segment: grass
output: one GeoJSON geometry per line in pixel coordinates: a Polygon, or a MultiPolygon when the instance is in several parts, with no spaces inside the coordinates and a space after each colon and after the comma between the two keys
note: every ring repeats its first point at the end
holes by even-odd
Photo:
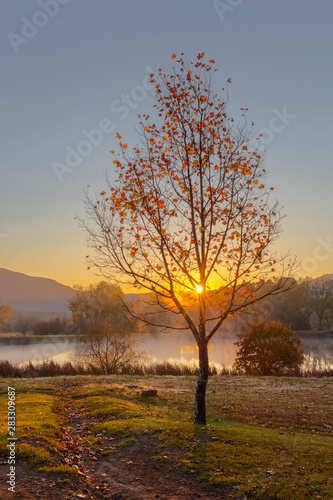
{"type": "MultiPolygon", "coordinates": [[[[106,376],[69,377],[79,384],[74,400],[84,403],[86,419],[90,421],[89,428],[93,435],[112,437],[110,449],[104,449],[102,454],[117,453],[118,445],[127,446],[144,434],[157,444],[157,451],[151,459],[179,466],[185,471],[213,484],[228,486],[240,499],[245,495],[262,500],[272,498],[283,499],[332,498],[333,484],[332,472],[333,456],[332,435],[333,429],[332,378],[292,378],[225,376],[215,376],[210,379],[207,397],[208,423],[205,427],[193,425],[195,376],[145,376],[106,376]],[[154,388],[158,390],[157,398],[142,398],[141,389],[154,388]]],[[[56,379],[10,380],[2,380],[0,385],[1,423],[6,421],[7,384],[16,388],[18,449],[21,456],[29,457],[31,467],[44,464],[43,470],[71,474],[76,473],[73,467],[62,465],[55,459],[63,451],[55,436],[63,424],[62,419],[53,412],[54,390],[61,377],[56,379]]],[[[6,429],[2,428],[0,436],[0,452],[6,453],[6,429]]]]}
{"type": "MultiPolygon", "coordinates": [[[[56,437],[56,433],[63,422],[52,412],[54,400],[53,396],[43,393],[37,392],[31,387],[24,382],[16,392],[16,432],[15,437],[17,438],[16,451],[17,457],[26,457],[30,468],[42,463],[51,461],[51,457],[50,452],[60,454],[63,449],[56,437]]],[[[0,392],[0,420],[2,424],[0,428],[0,454],[7,455],[7,430],[4,424],[7,420],[7,386],[4,391],[3,383],[0,392]]],[[[42,391],[48,390],[40,381],[35,390],[42,391]]]]}
{"type": "Polygon", "coordinates": [[[55,473],[75,476],[79,474],[79,471],[74,467],[70,466],[66,464],[61,464],[63,465],[53,466],[47,466],[39,467],[38,471],[44,472],[55,473]]]}
{"type": "MultiPolygon", "coordinates": [[[[23,456],[28,457],[29,461],[29,467],[30,469],[35,466],[45,462],[51,462],[51,456],[49,452],[45,448],[41,446],[37,446],[23,442],[19,444],[18,451],[19,451],[18,456],[23,456]]],[[[44,447],[45,445],[47,443],[44,443],[44,447]]]]}

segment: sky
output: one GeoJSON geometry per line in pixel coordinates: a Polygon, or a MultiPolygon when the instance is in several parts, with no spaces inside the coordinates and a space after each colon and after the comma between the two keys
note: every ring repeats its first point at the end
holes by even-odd
{"type": "Polygon", "coordinates": [[[314,277],[333,272],[332,120],[333,40],[331,25],[333,10],[333,0],[226,0],[222,1],[186,0],[36,0],[2,0],[0,22],[1,181],[0,186],[0,267],[34,276],[48,277],[67,285],[92,283],[101,279],[86,269],[86,235],[80,230],[75,215],[84,216],[84,192],[88,184],[92,193],[104,190],[106,170],[112,176],[113,158],[109,151],[117,145],[115,136],[118,131],[129,144],[136,141],[137,114],[150,112],[155,101],[149,88],[147,75],[159,66],[164,69],[172,67],[171,54],[184,52],[192,61],[200,51],[215,60],[218,71],[214,76],[214,86],[220,90],[231,77],[229,113],[237,117],[240,107],[249,107],[248,118],[254,122],[256,131],[263,134],[266,151],[265,166],[269,173],[268,180],[286,215],[277,248],[278,252],[295,254],[301,262],[300,275],[314,277]]]}

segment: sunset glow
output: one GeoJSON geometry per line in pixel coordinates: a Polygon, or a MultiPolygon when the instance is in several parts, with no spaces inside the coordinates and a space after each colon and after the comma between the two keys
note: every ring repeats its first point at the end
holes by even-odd
{"type": "MultiPolygon", "coordinates": [[[[6,105],[1,117],[3,127],[2,182],[0,233],[1,267],[33,276],[50,278],[67,285],[96,283],[102,278],[86,265],[87,251],[85,237],[74,218],[83,215],[83,191],[89,184],[92,196],[103,191],[106,167],[112,183],[116,179],[110,151],[115,151],[118,142],[116,134],[127,138],[120,151],[129,151],[136,143],[136,116],[151,113],[153,91],[157,90],[150,81],[150,75],[176,62],[182,49],[192,60],[198,50],[214,61],[218,70],[214,75],[215,90],[230,86],[231,114],[237,119],[249,108],[249,124],[254,123],[253,133],[259,140],[248,144],[268,151],[263,163],[269,174],[269,183],[284,207],[283,232],[274,244],[278,255],[290,250],[302,262],[299,275],[315,277],[332,272],[333,258],[331,238],[332,184],[330,133],[331,116],[329,104],[331,94],[332,68],[327,62],[332,51],[331,23],[332,3],[326,2],[322,10],[313,2],[303,2],[301,20],[297,2],[265,2],[265,9],[260,2],[192,2],[190,12],[184,3],[165,3],[143,11],[140,3],[134,1],[130,18],[124,2],[65,2],[44,0],[42,11],[36,2],[8,2],[2,17],[4,38],[2,64],[3,86],[6,105]],[[319,165],[317,175],[312,177],[313,164],[319,165]],[[281,27],[287,22],[288,26],[281,40],[281,27]],[[58,47],[57,32],[62,34],[62,44],[58,47]],[[15,206],[8,211],[15,190],[15,206]],[[216,48],[227,45],[229,49],[226,53],[216,48]],[[254,53],[257,57],[254,66],[249,63],[254,53]],[[229,44],[237,32],[237,44],[229,44]],[[20,140],[21,148],[15,148],[16,140],[20,140]],[[151,27],[158,27],[159,37],[151,27]],[[91,29],[91,39],[85,35],[91,29]],[[26,128],[26,116],[31,117],[26,128]],[[191,22],[184,22],[190,14],[191,22]],[[88,77],[85,69],[91,67],[88,77]],[[275,52],[271,57],[271,45],[275,52]]],[[[169,136],[163,133],[160,140],[166,145],[169,136]]],[[[189,290],[197,291],[193,284],[186,283],[189,290]]],[[[218,279],[213,273],[209,279],[218,279]]]]}

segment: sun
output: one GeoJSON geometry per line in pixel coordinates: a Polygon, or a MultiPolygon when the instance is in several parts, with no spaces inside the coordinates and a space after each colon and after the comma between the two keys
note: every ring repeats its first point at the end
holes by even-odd
{"type": "Polygon", "coordinates": [[[201,293],[202,291],[202,287],[201,286],[196,284],[195,287],[196,285],[196,289],[197,293],[201,293]]]}

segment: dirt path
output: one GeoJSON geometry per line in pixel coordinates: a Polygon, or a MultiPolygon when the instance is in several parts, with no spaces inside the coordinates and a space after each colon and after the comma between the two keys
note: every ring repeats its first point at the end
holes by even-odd
{"type": "Polygon", "coordinates": [[[84,439],[90,434],[89,426],[97,420],[91,421],[81,414],[85,407],[75,399],[75,384],[66,381],[57,387],[55,405],[56,412],[66,419],[66,424],[61,429],[58,437],[68,450],[60,459],[63,464],[74,466],[80,475],[71,477],[50,473],[29,471],[26,462],[19,460],[16,464],[16,493],[9,492],[7,483],[8,463],[2,462],[0,466],[0,499],[7,500],[19,499],[26,500],[38,499],[47,500],[101,499],[146,500],[158,499],[162,500],[183,499],[219,500],[230,497],[230,490],[223,490],[198,481],[191,473],[185,474],[176,466],[167,460],[164,462],[151,460],[152,455],[160,455],[161,451],[153,435],[143,433],[134,441],[129,442],[120,447],[115,447],[114,453],[102,454],[115,445],[117,440],[100,434],[97,438],[98,450],[95,454],[84,439]]]}
{"type": "Polygon", "coordinates": [[[150,442],[140,439],[133,445],[124,447],[115,454],[100,458],[94,463],[87,463],[90,474],[96,478],[96,483],[89,483],[83,478],[63,478],[58,475],[40,472],[28,471],[27,464],[19,460],[16,465],[16,493],[8,492],[6,484],[6,475],[8,471],[8,464],[1,465],[0,472],[0,499],[5,500],[21,499],[26,500],[44,499],[51,500],[99,499],[146,500],[158,499],[162,500],[185,499],[219,500],[227,497],[221,490],[198,482],[189,475],[183,473],[175,468],[171,468],[166,464],[152,464],[149,457],[158,451],[150,442]]]}

